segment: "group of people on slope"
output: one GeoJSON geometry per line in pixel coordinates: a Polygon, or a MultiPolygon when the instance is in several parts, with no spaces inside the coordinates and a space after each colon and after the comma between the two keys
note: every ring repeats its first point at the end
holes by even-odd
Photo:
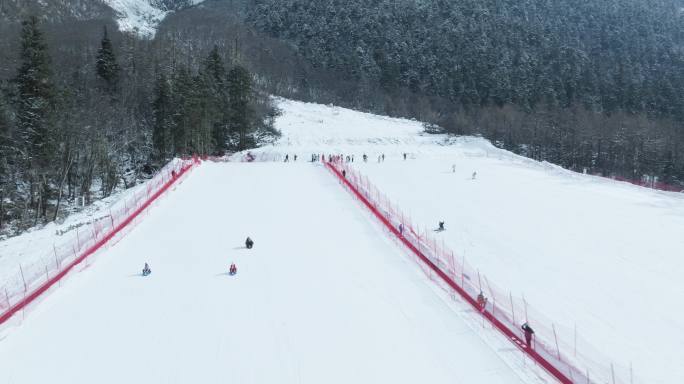
{"type": "MultiPolygon", "coordinates": [[[[142,276],[149,276],[152,272],[150,267],[148,263],[146,262],[145,261],[144,266],[142,272],[142,276]]],[[[254,245],[254,241],[249,237],[245,240],[245,248],[248,249],[252,249],[254,245]]],[[[230,264],[229,271],[229,275],[235,275],[237,272],[237,268],[235,263],[234,262],[230,264]]]]}

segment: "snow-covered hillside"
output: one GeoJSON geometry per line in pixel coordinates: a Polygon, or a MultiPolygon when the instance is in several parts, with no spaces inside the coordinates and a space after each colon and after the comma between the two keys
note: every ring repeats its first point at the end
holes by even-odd
{"type": "Polygon", "coordinates": [[[423,228],[435,229],[439,220],[446,221],[447,230],[438,236],[446,245],[486,275],[491,282],[517,296],[524,296],[533,310],[546,321],[553,321],[565,340],[573,340],[576,328],[579,347],[590,352],[623,374],[632,370],[637,378],[649,383],[684,382],[684,367],[679,362],[679,351],[684,343],[684,312],[676,303],[684,301],[684,284],[680,277],[684,268],[684,194],[657,191],[596,177],[577,174],[549,164],[532,161],[495,148],[487,141],[475,138],[451,138],[421,134],[421,126],[416,122],[380,117],[333,107],[282,101],[283,114],[277,125],[283,134],[282,145],[262,149],[274,157],[295,153],[307,159],[311,152],[354,154],[356,167],[392,199],[423,228]],[[378,156],[385,153],[387,160],[378,163],[378,156]],[[363,153],[368,155],[368,163],[362,161],[363,153]]]}
{"type": "Polygon", "coordinates": [[[224,382],[227,376],[237,382],[319,383],[324,382],[535,383],[554,382],[496,331],[485,325],[480,314],[444,293],[320,163],[310,162],[312,153],[353,155],[354,165],[428,231],[444,220],[448,229],[438,237],[496,285],[528,300],[531,321],[553,321],[562,341],[572,339],[576,327],[578,351],[597,357],[596,363],[615,370],[618,384],[633,380],[625,372],[634,371],[634,383],[684,383],[678,351],[684,343],[684,314],[677,305],[684,297],[684,285],[678,277],[684,266],[679,255],[684,247],[684,197],[575,173],[500,151],[483,139],[425,135],[419,122],[376,116],[335,107],[278,100],[283,113],[275,125],[283,132],[278,143],[251,151],[257,158],[273,161],[252,163],[204,163],[163,198],[129,234],[73,273],[38,304],[0,330],[0,382],[127,382],[164,383],[174,381],[224,382]],[[144,279],[138,274],[144,262],[151,263],[153,275],[144,279]],[[252,252],[241,248],[246,235],[257,242],[252,252]],[[231,261],[239,266],[236,278],[225,275],[231,261]]]}
{"type": "MultiPolygon", "coordinates": [[[[104,0],[117,14],[117,20],[120,30],[135,33],[145,37],[153,37],[156,32],[157,26],[166,16],[169,12],[159,1],[149,0],[104,0]]],[[[189,0],[188,3],[192,5],[201,3],[204,0],[189,0]]]]}
{"type": "Polygon", "coordinates": [[[31,383],[51,381],[68,383],[179,382],[223,383],[227,380],[241,383],[382,383],[540,383],[549,382],[504,339],[483,329],[472,314],[443,297],[410,259],[376,226],[322,166],[302,163],[294,165],[278,163],[238,164],[203,164],[156,206],[132,232],[62,284],[24,317],[14,318],[0,342],[0,382],[31,383]],[[144,261],[150,263],[153,273],[146,279],[139,275],[144,261]],[[246,250],[241,246],[248,235],[256,241],[254,250],[246,250]],[[237,263],[238,275],[231,278],[226,272],[231,261],[237,263]]]}

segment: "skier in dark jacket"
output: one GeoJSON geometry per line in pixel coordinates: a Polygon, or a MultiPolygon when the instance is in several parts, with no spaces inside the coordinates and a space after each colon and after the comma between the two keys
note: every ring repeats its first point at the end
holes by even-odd
{"type": "Polygon", "coordinates": [[[533,329],[531,328],[527,322],[525,322],[521,327],[524,332],[525,339],[528,346],[528,347],[532,347],[532,340],[534,333],[533,329]]]}
{"type": "Polygon", "coordinates": [[[145,263],[142,271],[142,275],[145,276],[149,276],[147,275],[151,274],[151,269],[148,264],[149,263],[145,263]]]}
{"type": "Polygon", "coordinates": [[[253,240],[249,237],[246,238],[245,244],[247,249],[252,249],[252,248],[254,244],[253,240]]]}

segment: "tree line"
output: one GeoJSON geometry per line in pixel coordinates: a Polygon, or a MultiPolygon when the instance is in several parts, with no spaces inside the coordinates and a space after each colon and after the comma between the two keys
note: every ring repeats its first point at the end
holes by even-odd
{"type": "MultiPolygon", "coordinates": [[[[175,156],[204,155],[219,155],[256,146],[277,136],[272,124],[277,111],[268,96],[255,85],[253,74],[227,51],[215,46],[198,66],[184,65],[169,61],[155,41],[143,40],[92,24],[88,30],[96,35],[82,44],[67,38],[75,32],[64,25],[42,25],[36,16],[22,22],[16,33],[15,59],[8,59],[7,63],[15,64],[15,72],[0,83],[0,234],[12,234],[34,225],[52,221],[95,199],[109,196],[116,189],[127,188],[148,177],[160,166],[175,156]]],[[[187,51],[177,56],[191,55],[187,51]]]]}
{"type": "Polygon", "coordinates": [[[346,105],[381,113],[417,118],[457,134],[481,134],[497,145],[534,158],[551,161],[571,169],[636,178],[655,176],[670,183],[684,183],[684,75],[682,4],[679,0],[648,2],[640,0],[587,1],[583,0],[442,0],[420,1],[253,0],[245,13],[247,22],[259,31],[287,43],[314,68],[322,68],[338,73],[340,80],[329,83],[337,98],[346,105]]]}

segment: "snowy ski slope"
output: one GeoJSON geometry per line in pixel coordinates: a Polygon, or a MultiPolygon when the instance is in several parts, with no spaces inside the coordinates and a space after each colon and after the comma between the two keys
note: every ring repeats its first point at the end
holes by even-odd
{"type": "Polygon", "coordinates": [[[438,235],[445,244],[485,274],[492,283],[526,299],[544,320],[553,321],[562,339],[570,342],[573,349],[576,329],[577,349],[594,357],[609,370],[611,362],[623,382],[630,382],[630,370],[636,383],[684,383],[684,369],[680,352],[684,344],[684,283],[681,277],[684,269],[684,194],[655,191],[601,178],[576,174],[549,164],[535,162],[495,148],[482,139],[425,136],[418,122],[391,119],[326,106],[280,101],[285,114],[278,121],[285,145],[263,149],[274,157],[283,151],[291,153],[329,152],[355,155],[354,165],[418,223],[429,230],[436,228],[438,220],[446,221],[447,231],[438,235]],[[360,161],[364,152],[369,156],[368,164],[360,161]],[[386,161],[379,164],[377,157],[384,152],[386,161]],[[408,161],[403,161],[403,153],[408,153],[408,161]]]}
{"type": "Polygon", "coordinates": [[[684,342],[682,259],[684,239],[684,196],[576,174],[500,151],[481,139],[425,135],[419,122],[375,116],[334,107],[279,100],[284,113],[276,122],[283,135],[279,143],[252,152],[267,163],[205,163],[155,207],[129,235],[70,277],[24,316],[0,331],[0,383],[67,382],[223,382],[229,377],[236,382],[401,382],[526,383],[551,382],[504,339],[480,323],[477,315],[444,296],[399,245],[389,240],[377,224],[319,164],[308,163],[312,152],[354,154],[356,166],[418,222],[430,229],[445,219],[447,230],[439,238],[487,276],[490,282],[526,298],[535,314],[554,322],[563,340],[571,339],[576,326],[579,351],[611,360],[623,384],[632,365],[636,383],[684,383],[684,370],[678,352],[684,342]],[[150,261],[154,274],[147,280],[137,276],[144,261],[150,261]],[[240,271],[235,279],[224,275],[231,260],[236,262],[240,271]],[[254,251],[239,249],[248,234],[257,241],[254,251]],[[299,155],[298,163],[282,163],[284,154],[299,155]],[[377,157],[384,152],[387,161],[378,164],[377,157]]]}
{"type": "Polygon", "coordinates": [[[127,236],[74,273],[21,318],[15,319],[0,334],[0,383],[225,383],[380,383],[534,383],[545,382],[508,342],[484,333],[469,313],[446,300],[399,247],[388,239],[321,165],[301,164],[276,163],[228,164],[204,163],[173,191],[166,195],[127,236]],[[145,279],[138,274],[146,260],[152,266],[153,274],[145,279]],[[255,240],[255,248],[249,251],[241,247],[247,234],[255,240]],[[232,278],[225,273],[231,261],[238,265],[238,275],[232,278]]]}

